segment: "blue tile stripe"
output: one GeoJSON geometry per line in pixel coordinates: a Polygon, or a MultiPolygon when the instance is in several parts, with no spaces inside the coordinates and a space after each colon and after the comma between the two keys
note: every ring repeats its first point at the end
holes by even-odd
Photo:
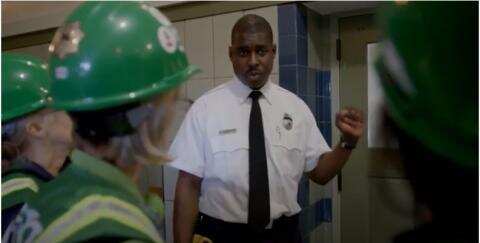
{"type": "Polygon", "coordinates": [[[304,173],[301,179],[300,179],[297,196],[298,204],[299,202],[300,207],[304,208],[309,206],[309,183],[309,179],[307,175],[305,174],[304,173]]]}
{"type": "Polygon", "coordinates": [[[332,202],[330,198],[325,198],[316,202],[314,205],[315,210],[316,214],[315,221],[317,225],[323,222],[327,222],[331,223],[332,221],[332,202]]]}
{"type": "Polygon", "coordinates": [[[299,35],[305,37],[307,36],[307,17],[306,10],[304,6],[296,3],[287,3],[289,4],[278,5],[278,16],[279,35],[299,35]]]}
{"type": "Polygon", "coordinates": [[[301,225],[300,229],[303,236],[307,236],[316,228],[323,223],[332,223],[332,202],[331,198],[323,198],[312,204],[302,209],[300,213],[300,225],[301,225]]]}
{"type": "Polygon", "coordinates": [[[308,53],[308,46],[306,26],[306,10],[303,5],[296,3],[290,3],[277,6],[278,12],[279,56],[278,54],[280,73],[279,82],[281,86],[294,93],[299,95],[299,80],[303,81],[307,79],[308,53]]]}
{"type": "MultiPolygon", "coordinates": [[[[308,65],[307,11],[305,7],[298,3],[289,3],[278,6],[278,41],[279,51],[278,55],[279,61],[279,85],[298,95],[308,106],[314,115],[322,134],[329,145],[331,145],[331,124],[330,71],[311,68],[308,65]]],[[[304,237],[303,242],[309,242],[310,234],[317,226],[324,222],[331,222],[331,198],[325,198],[316,202],[310,203],[310,183],[307,175],[304,174],[299,183],[297,199],[299,204],[303,209],[300,213],[300,228],[304,237]]]]}

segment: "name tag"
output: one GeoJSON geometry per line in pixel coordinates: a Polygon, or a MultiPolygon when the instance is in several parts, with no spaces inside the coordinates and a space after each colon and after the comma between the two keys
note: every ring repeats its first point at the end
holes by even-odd
{"type": "Polygon", "coordinates": [[[227,129],[219,131],[219,134],[222,135],[233,133],[234,133],[238,130],[236,129],[227,129]]]}

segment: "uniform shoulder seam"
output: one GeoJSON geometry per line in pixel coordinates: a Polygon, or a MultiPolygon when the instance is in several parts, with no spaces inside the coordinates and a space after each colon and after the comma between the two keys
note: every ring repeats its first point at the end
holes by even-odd
{"type": "Polygon", "coordinates": [[[202,96],[208,95],[214,93],[215,93],[222,90],[226,88],[229,83],[229,82],[225,83],[224,83],[216,87],[213,87],[215,88],[209,90],[203,95],[202,96]]]}

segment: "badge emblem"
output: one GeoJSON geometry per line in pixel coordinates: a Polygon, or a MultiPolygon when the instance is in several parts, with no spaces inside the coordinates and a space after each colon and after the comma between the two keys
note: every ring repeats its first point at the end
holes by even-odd
{"type": "Polygon", "coordinates": [[[283,119],[283,125],[286,130],[291,130],[293,126],[293,120],[291,116],[289,114],[285,113],[283,119]]]}
{"type": "Polygon", "coordinates": [[[49,48],[50,52],[62,59],[69,54],[76,53],[78,50],[78,46],[83,38],[84,34],[80,27],[80,23],[77,21],[73,23],[68,23],[60,27],[56,33],[49,48]]]}

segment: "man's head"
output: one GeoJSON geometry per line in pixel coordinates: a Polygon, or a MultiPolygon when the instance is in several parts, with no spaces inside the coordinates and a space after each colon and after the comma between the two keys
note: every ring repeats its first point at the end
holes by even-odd
{"type": "Polygon", "coordinates": [[[478,100],[478,24],[475,20],[479,15],[473,3],[461,3],[453,5],[442,3],[421,4],[409,2],[407,3],[397,3],[385,6],[379,13],[378,22],[384,37],[381,55],[377,61],[377,68],[386,96],[389,114],[398,126],[411,136],[417,139],[434,152],[451,159],[464,166],[471,166],[476,164],[478,145],[478,105],[474,100],[478,100]]]}
{"type": "Polygon", "coordinates": [[[432,212],[433,221],[447,223],[461,219],[462,223],[448,228],[453,232],[469,231],[458,235],[467,239],[478,237],[478,219],[475,215],[478,210],[478,49],[478,14],[477,5],[472,3],[460,3],[456,4],[436,3],[423,4],[408,2],[402,2],[384,6],[378,14],[378,23],[383,33],[384,38],[382,51],[376,65],[385,94],[388,114],[388,121],[397,136],[407,175],[411,183],[416,199],[427,205],[432,212]],[[445,197],[445,191],[456,191],[459,187],[463,192],[452,199],[445,197]],[[459,209],[452,212],[451,208],[459,209]]]}
{"type": "MultiPolygon", "coordinates": [[[[73,117],[82,147],[90,146],[92,150],[107,151],[114,146],[114,141],[123,138],[128,138],[140,133],[141,149],[148,153],[138,153],[142,157],[159,157],[161,151],[157,147],[157,134],[162,134],[160,130],[164,128],[172,111],[169,107],[176,98],[177,88],[192,75],[197,72],[198,68],[189,64],[176,30],[169,20],[155,8],[143,3],[135,2],[110,3],[100,2],[85,2],[73,11],[56,33],[49,48],[51,53],[49,67],[53,81],[51,91],[53,100],[52,107],[68,111],[73,117]]],[[[115,153],[115,158],[120,155],[115,153]]]]}
{"type": "Polygon", "coordinates": [[[257,15],[250,14],[244,16],[237,21],[232,30],[231,39],[231,45],[229,48],[229,56],[232,63],[235,74],[243,83],[254,89],[259,89],[267,82],[271,71],[276,53],[276,46],[273,42],[273,33],[270,25],[264,18],[257,15]]]}
{"type": "Polygon", "coordinates": [[[24,116],[32,112],[38,111],[46,106],[51,81],[48,74],[47,64],[38,58],[26,54],[8,53],[4,53],[1,58],[2,60],[2,77],[1,81],[2,85],[2,123],[7,122],[10,120],[24,116]]]}
{"type": "Polygon", "coordinates": [[[45,168],[50,167],[39,159],[37,153],[32,153],[32,151],[41,151],[45,153],[60,149],[70,150],[74,143],[72,134],[73,130],[73,125],[71,120],[65,112],[46,108],[51,81],[49,77],[46,63],[35,57],[23,54],[16,54],[4,53],[2,57],[2,140],[3,145],[2,149],[2,153],[12,160],[20,155],[25,157],[25,153],[29,153],[31,160],[45,168]]]}

